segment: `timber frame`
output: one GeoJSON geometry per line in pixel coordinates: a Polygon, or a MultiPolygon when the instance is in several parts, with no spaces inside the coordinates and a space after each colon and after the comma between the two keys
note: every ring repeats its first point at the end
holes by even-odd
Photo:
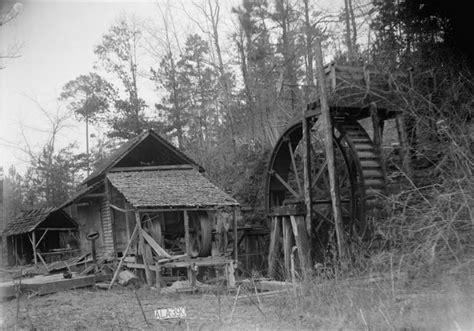
{"type": "Polygon", "coordinates": [[[79,231],[76,221],[61,209],[49,208],[36,209],[25,211],[16,216],[7,226],[3,232],[7,242],[8,261],[10,265],[25,264],[33,261],[35,265],[42,263],[45,267],[50,262],[61,259],[78,255],[80,251],[77,240],[77,236],[79,231]]]}

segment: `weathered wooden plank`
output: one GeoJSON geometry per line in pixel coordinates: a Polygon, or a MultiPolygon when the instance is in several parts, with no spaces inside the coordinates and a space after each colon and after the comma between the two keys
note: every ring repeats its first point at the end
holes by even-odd
{"type": "Polygon", "coordinates": [[[185,251],[188,256],[191,256],[191,250],[190,237],[189,218],[187,210],[185,210],[183,211],[184,221],[185,239],[185,245],[186,251],[185,251]]]}
{"type": "Polygon", "coordinates": [[[238,238],[238,231],[237,226],[236,213],[235,209],[233,209],[232,216],[233,227],[234,245],[234,260],[237,261],[238,261],[238,249],[239,245],[238,238]]]}
{"type": "Polygon", "coordinates": [[[143,238],[146,240],[146,241],[153,249],[158,255],[167,258],[171,258],[171,255],[158,244],[145,230],[141,229],[143,238]]]}
{"type": "Polygon", "coordinates": [[[291,215],[290,217],[298,253],[300,264],[304,278],[308,279],[309,274],[312,264],[311,265],[310,245],[308,236],[306,228],[305,218],[302,216],[295,216],[291,215]]]}
{"type": "Polygon", "coordinates": [[[308,120],[306,119],[306,115],[308,111],[307,108],[304,108],[302,124],[303,144],[303,160],[304,182],[304,198],[306,209],[306,216],[305,214],[306,225],[308,233],[311,233],[312,221],[312,196],[311,167],[311,144],[310,129],[308,126],[308,120]]]}
{"type": "Polygon", "coordinates": [[[77,230],[77,228],[36,228],[36,230],[47,230],[62,231],[77,230]]]}
{"type": "Polygon", "coordinates": [[[94,285],[98,281],[106,279],[106,276],[100,276],[93,275],[89,276],[85,276],[75,277],[68,279],[61,279],[39,284],[32,283],[31,285],[26,283],[22,285],[22,291],[33,291],[41,295],[49,294],[72,289],[90,286],[94,285]]]}
{"type": "Polygon", "coordinates": [[[268,265],[268,272],[270,277],[276,277],[277,262],[279,254],[279,247],[281,232],[281,217],[277,216],[272,218],[272,224],[270,242],[269,252],[268,265]]]}
{"type": "Polygon", "coordinates": [[[283,237],[283,245],[284,259],[286,279],[289,280],[291,279],[291,251],[294,244],[294,240],[291,222],[290,218],[287,216],[282,217],[283,237]]]}
{"type": "Polygon", "coordinates": [[[276,178],[295,198],[299,199],[301,196],[276,172],[275,171],[271,173],[276,178]]]}
{"type": "Polygon", "coordinates": [[[336,170],[333,137],[333,129],[327,96],[327,92],[324,79],[323,60],[321,46],[321,42],[318,37],[315,43],[316,49],[315,55],[318,78],[320,90],[319,94],[320,98],[321,110],[324,130],[326,158],[328,162],[328,168],[330,188],[331,197],[336,231],[339,257],[344,262],[346,258],[346,251],[344,235],[342,224],[342,215],[339,191],[336,175],[336,170]]]}
{"type": "Polygon", "coordinates": [[[37,244],[36,235],[36,231],[32,231],[32,242],[33,252],[34,260],[34,264],[37,265],[37,257],[36,252],[37,244]]]}
{"type": "Polygon", "coordinates": [[[145,251],[145,247],[144,237],[143,235],[144,231],[142,231],[141,223],[139,213],[138,211],[135,211],[135,215],[136,225],[138,229],[139,243],[139,253],[142,257],[144,266],[145,266],[145,273],[147,284],[151,286],[152,285],[151,280],[151,273],[147,263],[145,251]]]}
{"type": "Polygon", "coordinates": [[[109,170],[111,172],[118,172],[137,171],[141,171],[160,170],[165,170],[180,169],[184,170],[187,169],[191,169],[195,168],[191,165],[185,164],[181,164],[183,165],[171,165],[151,166],[131,167],[116,167],[109,170]]]}
{"type": "Polygon", "coordinates": [[[9,297],[15,295],[17,287],[20,286],[21,292],[34,292],[39,295],[43,295],[83,287],[92,286],[96,282],[105,280],[109,276],[98,276],[94,275],[88,276],[79,276],[73,273],[72,278],[65,279],[62,274],[53,274],[55,275],[39,276],[21,280],[21,285],[17,282],[6,282],[0,284],[0,297],[9,297]]]}

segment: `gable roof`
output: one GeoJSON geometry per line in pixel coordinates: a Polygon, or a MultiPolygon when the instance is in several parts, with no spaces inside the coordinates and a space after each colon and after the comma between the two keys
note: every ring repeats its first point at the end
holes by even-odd
{"type": "Polygon", "coordinates": [[[165,148],[185,164],[195,165],[201,172],[205,170],[198,164],[184,153],[160,136],[153,130],[150,129],[145,131],[139,135],[129,140],[119,148],[101,165],[84,180],[83,183],[87,183],[104,174],[118,163],[128,154],[149,137],[153,138],[156,142],[165,148]]]}
{"type": "Polygon", "coordinates": [[[50,220],[56,223],[54,227],[63,227],[60,225],[69,225],[65,228],[74,227],[78,227],[77,223],[68,215],[64,211],[57,209],[53,207],[46,207],[48,208],[33,209],[22,212],[6,225],[3,235],[8,236],[25,233],[28,233],[34,230],[42,223],[46,221],[50,220]],[[62,221],[64,220],[72,224],[64,224],[62,221]],[[57,217],[61,219],[61,223],[57,223],[59,219],[57,217]]]}
{"type": "Polygon", "coordinates": [[[212,207],[223,206],[238,206],[239,204],[236,200],[213,184],[195,169],[177,169],[173,168],[168,170],[113,172],[108,173],[107,177],[112,185],[124,195],[128,202],[137,208],[141,207],[186,208],[212,207]]]}

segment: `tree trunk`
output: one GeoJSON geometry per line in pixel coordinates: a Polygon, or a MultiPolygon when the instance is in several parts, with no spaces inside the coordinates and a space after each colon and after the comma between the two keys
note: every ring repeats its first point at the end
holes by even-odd
{"type": "Polygon", "coordinates": [[[306,42],[307,68],[306,72],[307,78],[307,86],[305,90],[306,100],[304,101],[308,102],[309,96],[309,92],[312,85],[314,85],[313,61],[313,50],[312,41],[311,26],[309,18],[309,13],[308,0],[304,0],[305,10],[305,22],[306,42]]]}
{"type": "Polygon", "coordinates": [[[229,120],[230,129],[232,138],[232,143],[234,154],[237,154],[236,141],[235,122],[232,109],[231,104],[230,90],[225,71],[219,40],[218,26],[220,9],[219,4],[216,0],[214,9],[210,0],[208,0],[209,11],[209,15],[206,15],[212,27],[212,38],[217,56],[218,62],[218,69],[220,77],[220,82],[224,96],[224,107],[229,120]]]}
{"type": "Polygon", "coordinates": [[[347,0],[349,9],[349,13],[351,21],[352,27],[352,41],[353,53],[356,53],[357,51],[357,28],[354,11],[353,9],[352,0],[347,0]]]}
{"type": "Polygon", "coordinates": [[[345,32],[345,36],[347,51],[347,56],[348,62],[352,63],[354,60],[354,53],[351,34],[351,28],[350,7],[350,0],[344,0],[345,2],[345,13],[344,17],[346,30],[345,32]]]}

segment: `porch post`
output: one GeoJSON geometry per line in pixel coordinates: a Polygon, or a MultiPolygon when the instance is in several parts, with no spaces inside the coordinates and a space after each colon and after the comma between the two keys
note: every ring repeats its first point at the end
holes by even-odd
{"type": "Polygon", "coordinates": [[[189,217],[187,211],[188,210],[183,210],[184,218],[185,237],[185,245],[186,249],[185,253],[186,253],[189,258],[190,256],[191,250],[189,226],[189,217]]]}
{"type": "Polygon", "coordinates": [[[151,273],[146,260],[145,248],[145,244],[143,234],[142,232],[143,230],[141,226],[141,222],[138,209],[135,212],[136,225],[138,229],[139,241],[139,253],[142,257],[144,265],[146,280],[148,285],[152,285],[151,280],[151,273]]]}
{"type": "Polygon", "coordinates": [[[37,260],[36,243],[36,233],[33,229],[32,234],[32,244],[33,248],[34,262],[36,266],[37,264],[37,260]]]}
{"type": "Polygon", "coordinates": [[[236,211],[234,206],[233,211],[232,217],[233,223],[233,227],[234,245],[234,260],[237,261],[238,261],[238,233],[236,215],[236,211]]]}
{"type": "Polygon", "coordinates": [[[127,208],[127,203],[124,196],[123,201],[123,207],[125,211],[125,218],[126,230],[127,238],[129,241],[131,237],[130,230],[130,224],[127,208]]]}

